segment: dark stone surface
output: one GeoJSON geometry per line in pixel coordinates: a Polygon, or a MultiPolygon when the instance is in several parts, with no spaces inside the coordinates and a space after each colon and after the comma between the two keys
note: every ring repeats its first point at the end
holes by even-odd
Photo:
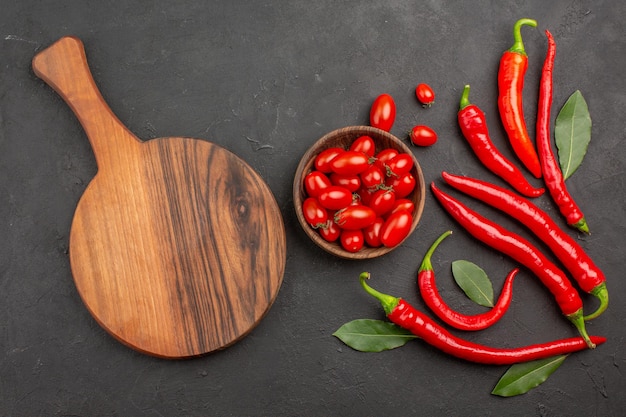
{"type": "MultiPolygon", "coordinates": [[[[0,416],[72,415],[89,416],[377,416],[384,415],[509,416],[620,416],[626,407],[624,394],[626,283],[623,278],[626,206],[623,109],[626,105],[624,3],[620,1],[336,2],[67,1],[43,2],[4,2],[0,19],[0,334],[0,416]],[[300,157],[318,137],[339,127],[367,123],[370,102],[383,91],[394,95],[399,113],[392,132],[401,137],[417,122],[436,128],[441,138],[435,147],[414,150],[428,181],[438,181],[441,169],[498,182],[473,156],[456,126],[457,103],[464,83],[472,84],[472,100],[486,111],[495,143],[511,156],[496,115],[496,73],[499,56],[512,43],[511,26],[520,16],[537,18],[540,28],[523,30],[530,63],[525,93],[528,125],[533,126],[539,72],[545,53],[544,28],[553,31],[558,45],[555,75],[555,113],[577,88],[587,100],[593,121],[592,141],[582,166],[567,183],[586,214],[592,234],[578,237],[582,246],[605,271],[612,299],[608,312],[588,325],[589,333],[608,336],[610,341],[596,350],[572,355],[544,384],[525,395],[504,400],[489,393],[507,367],[478,365],[451,358],[418,341],[389,352],[368,354],[352,351],[331,335],[342,323],[359,318],[384,319],[378,304],[362,292],[356,280],[360,271],[371,271],[374,286],[425,308],[416,291],[415,277],[421,258],[435,237],[448,228],[455,231],[433,258],[441,291],[450,304],[465,312],[481,312],[454,285],[449,267],[452,260],[467,259],[485,268],[497,292],[514,262],[474,240],[448,217],[429,194],[420,227],[403,246],[381,259],[356,263],[333,258],[308,241],[295,218],[291,195],[292,177],[300,157]],[[113,111],[140,138],[188,136],[217,142],[246,160],[268,182],[283,212],[289,247],[284,284],[268,316],[244,339],[227,349],[192,361],[166,361],[139,354],[118,343],[96,324],[82,304],[73,284],[67,253],[69,229],[75,205],[97,168],[84,132],[66,104],[30,70],[30,60],[39,51],[66,34],[82,38],[96,82],[113,111]],[[418,105],[412,91],[417,82],[428,82],[438,94],[434,107],[425,110],[418,105]]],[[[576,335],[572,326],[562,317],[549,294],[526,269],[515,282],[513,303],[506,317],[492,329],[462,336],[492,346],[518,346],[576,335]]],[[[467,203],[532,240],[526,229],[466,198],[467,203]]],[[[544,196],[536,203],[557,217],[556,207],[544,196]]],[[[583,297],[590,312],[595,300],[583,297]]]]}

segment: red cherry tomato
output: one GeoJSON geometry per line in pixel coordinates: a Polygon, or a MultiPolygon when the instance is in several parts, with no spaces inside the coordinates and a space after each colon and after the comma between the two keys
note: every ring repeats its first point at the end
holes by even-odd
{"type": "Polygon", "coordinates": [[[370,189],[376,189],[383,185],[385,180],[385,176],[384,172],[378,166],[374,165],[370,165],[365,171],[360,174],[361,183],[363,187],[370,189]]]}
{"type": "Polygon", "coordinates": [[[424,83],[419,83],[416,88],[416,96],[419,101],[426,107],[430,107],[434,103],[435,99],[435,93],[429,85],[424,83]]]}
{"type": "Polygon", "coordinates": [[[380,238],[380,233],[382,226],[384,223],[384,219],[377,217],[373,224],[363,229],[364,236],[365,242],[368,246],[373,247],[378,247],[382,246],[380,238]]]}
{"type": "Polygon", "coordinates": [[[429,127],[424,125],[418,125],[413,127],[409,134],[411,142],[415,145],[420,146],[430,146],[434,144],[438,139],[437,135],[435,131],[429,127]]]}
{"type": "Polygon", "coordinates": [[[409,172],[404,174],[399,177],[391,177],[386,181],[386,185],[391,187],[396,193],[396,198],[403,198],[409,195],[414,189],[416,185],[416,181],[413,175],[409,172]]]}
{"type": "Polygon", "coordinates": [[[413,167],[414,163],[412,158],[410,154],[405,153],[401,153],[396,156],[387,162],[387,168],[391,171],[391,175],[400,176],[410,171],[413,167]]]}
{"type": "Polygon", "coordinates": [[[331,181],[326,175],[319,171],[312,171],[305,176],[304,183],[305,188],[308,196],[313,197],[318,197],[321,191],[328,187],[332,185],[331,181]]]}
{"type": "Polygon", "coordinates": [[[314,162],[315,168],[319,171],[325,173],[329,173],[332,171],[330,167],[330,162],[338,155],[346,151],[341,148],[337,147],[333,147],[325,150],[319,153],[316,158],[314,162]]]}
{"type": "Polygon", "coordinates": [[[361,185],[361,181],[359,175],[345,175],[334,173],[330,174],[330,181],[332,185],[336,185],[344,187],[350,191],[355,193],[359,189],[361,185]]]}
{"type": "Polygon", "coordinates": [[[334,157],[330,163],[330,167],[333,172],[344,175],[357,175],[366,170],[370,166],[368,157],[361,152],[353,151],[345,151],[334,157]]]}
{"type": "Polygon", "coordinates": [[[343,187],[339,186],[332,185],[321,191],[321,192],[317,198],[319,202],[324,208],[332,210],[338,210],[346,207],[352,203],[353,197],[352,193],[347,189],[343,187]]]}
{"type": "Polygon", "coordinates": [[[380,94],[375,100],[372,105],[370,112],[370,125],[389,132],[395,120],[396,112],[395,102],[389,94],[380,94]]]}
{"type": "Polygon", "coordinates": [[[400,198],[402,199],[396,199],[396,200],[392,208],[388,214],[392,214],[399,211],[406,211],[412,214],[414,213],[415,207],[415,206],[412,200],[404,198],[400,198]]]}
{"type": "Polygon", "coordinates": [[[391,148],[386,148],[381,151],[375,155],[375,160],[374,164],[384,171],[386,173],[386,164],[392,159],[400,153],[400,152],[395,149],[391,148]]]}
{"type": "Polygon", "coordinates": [[[360,204],[355,205],[351,205],[336,212],[334,218],[335,223],[341,228],[351,230],[362,229],[372,224],[375,220],[377,216],[373,209],[367,206],[360,204]]]}
{"type": "Polygon", "coordinates": [[[357,192],[358,197],[360,201],[363,205],[369,206],[374,191],[368,189],[364,187],[361,187],[357,192]]]}
{"type": "Polygon", "coordinates": [[[401,243],[408,234],[411,228],[413,217],[408,211],[399,211],[389,216],[385,221],[380,231],[380,239],[382,244],[387,247],[394,247],[401,243]]]}
{"type": "Polygon", "coordinates": [[[359,230],[344,230],[341,232],[340,239],[341,246],[347,251],[353,253],[357,252],[363,248],[364,244],[364,236],[362,230],[358,229],[359,230]]]}
{"type": "Polygon", "coordinates": [[[319,228],[325,226],[328,220],[328,215],[326,210],[319,202],[316,198],[310,197],[303,202],[302,210],[305,220],[314,228],[319,228]]]}
{"type": "Polygon", "coordinates": [[[373,194],[368,206],[373,209],[377,216],[382,216],[388,212],[391,211],[394,206],[396,198],[393,190],[380,189],[373,194]]]}
{"type": "Polygon", "coordinates": [[[374,156],[375,150],[375,143],[373,139],[369,136],[364,135],[356,139],[351,145],[349,149],[350,150],[361,152],[370,157],[374,156]]]}
{"type": "Polygon", "coordinates": [[[321,227],[318,229],[320,234],[323,239],[329,242],[335,242],[339,237],[341,233],[341,230],[330,217],[325,227],[321,227]]]}

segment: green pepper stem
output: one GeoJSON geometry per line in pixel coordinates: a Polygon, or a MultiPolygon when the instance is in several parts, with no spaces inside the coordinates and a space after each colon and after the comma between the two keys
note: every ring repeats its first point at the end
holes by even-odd
{"type": "Polygon", "coordinates": [[[380,301],[383,308],[386,314],[389,315],[395,308],[399,302],[399,298],[397,298],[387,294],[384,294],[374,289],[367,285],[366,280],[370,278],[369,272],[362,272],[359,277],[362,286],[366,292],[374,297],[380,301]]]}
{"type": "Polygon", "coordinates": [[[591,320],[599,316],[607,309],[609,301],[608,291],[606,287],[606,283],[603,283],[592,289],[591,294],[598,298],[600,302],[600,304],[596,311],[584,317],[585,321],[591,320]]]}
{"type": "Polygon", "coordinates": [[[460,111],[471,104],[469,100],[470,85],[468,84],[467,86],[466,84],[462,93],[460,101],[459,107],[460,111]]]}
{"type": "Polygon", "coordinates": [[[509,50],[509,52],[520,53],[518,54],[526,55],[521,33],[521,26],[527,25],[533,27],[537,26],[536,20],[527,18],[522,18],[517,21],[514,26],[513,30],[514,42],[513,46],[509,50]]]}
{"type": "Polygon", "coordinates": [[[447,237],[453,233],[449,230],[440,235],[431,246],[426,253],[424,257],[420,267],[417,273],[428,270],[429,271],[433,269],[432,267],[431,258],[434,252],[441,242],[447,237]]]}
{"type": "Polygon", "coordinates": [[[579,221],[571,225],[573,227],[584,233],[589,234],[590,234],[589,228],[585,218],[583,216],[579,221]]]}
{"type": "Polygon", "coordinates": [[[596,347],[595,343],[592,342],[586,330],[585,326],[585,322],[583,317],[582,308],[573,313],[566,316],[574,325],[577,329],[589,348],[592,349],[596,347]]]}

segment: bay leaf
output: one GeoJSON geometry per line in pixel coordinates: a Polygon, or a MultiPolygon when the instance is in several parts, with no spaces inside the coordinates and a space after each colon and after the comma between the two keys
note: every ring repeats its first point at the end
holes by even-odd
{"type": "Polygon", "coordinates": [[[577,89],[568,99],[561,109],[555,121],[555,140],[557,148],[559,162],[564,180],[570,177],[578,168],[581,164],[586,153],[591,139],[591,129],[592,123],[587,104],[581,92],[577,89]]]}
{"type": "Polygon", "coordinates": [[[472,262],[465,260],[452,261],[452,270],[453,276],[457,284],[471,300],[480,305],[487,307],[494,307],[494,294],[492,284],[484,270],[472,262]]]}
{"type": "Polygon", "coordinates": [[[568,355],[560,355],[539,360],[512,365],[503,375],[493,389],[492,394],[504,397],[509,397],[523,394],[543,383],[563,362],[568,355]]]}
{"type": "Polygon", "coordinates": [[[333,335],[350,347],[356,350],[366,352],[379,352],[399,347],[416,338],[412,333],[393,323],[379,320],[367,319],[356,319],[341,326],[333,335]]]}

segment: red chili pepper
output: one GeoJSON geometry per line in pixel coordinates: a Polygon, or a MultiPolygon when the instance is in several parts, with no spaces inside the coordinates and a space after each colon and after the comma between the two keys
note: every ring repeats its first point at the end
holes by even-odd
{"type": "Polygon", "coordinates": [[[544,176],[544,180],[551,196],[569,225],[585,233],[589,233],[589,228],[582,212],[568,191],[560,168],[557,162],[551,146],[550,119],[552,100],[552,75],[556,51],[556,44],[550,32],[545,30],[548,41],[548,48],[541,75],[536,128],[536,137],[541,166],[544,176]]]}
{"type": "Polygon", "coordinates": [[[464,136],[470,145],[472,149],[484,166],[507,182],[516,190],[522,194],[529,197],[537,197],[543,194],[545,190],[542,188],[535,188],[526,180],[520,170],[512,163],[496,148],[491,139],[488,131],[488,127],[485,115],[479,107],[470,103],[469,98],[470,85],[466,85],[463,91],[460,102],[460,109],[457,116],[459,125],[464,136]]]}
{"type": "MultiPolygon", "coordinates": [[[[495,348],[474,343],[453,335],[404,300],[378,291],[368,286],[365,281],[369,277],[369,273],[364,272],[360,274],[360,282],[366,292],[379,300],[388,318],[395,324],[408,330],[429,344],[452,356],[472,362],[497,365],[507,365],[550,357],[552,356],[566,354],[586,349],[587,345],[583,338],[574,338],[564,339],[542,344],[537,344],[516,348],[495,348]]],[[[598,345],[605,342],[607,338],[596,336],[591,336],[591,344],[598,345]]]]}
{"type": "Polygon", "coordinates": [[[588,344],[590,348],[594,347],[587,334],[583,317],[583,306],[581,298],[564,273],[541,252],[528,241],[522,237],[489,220],[465,206],[457,200],[438,189],[432,182],[431,188],[436,197],[449,214],[471,234],[480,241],[509,256],[526,267],[534,273],[554,296],[557,303],[563,314],[571,321],[588,344]]]}
{"type": "Polygon", "coordinates": [[[514,45],[502,54],[498,74],[498,87],[499,91],[498,102],[499,111],[504,128],[515,153],[525,166],[535,177],[540,178],[542,173],[538,157],[527,131],[523,110],[523,93],[524,79],[528,64],[528,59],[525,51],[521,34],[521,27],[525,25],[536,27],[538,23],[534,20],[525,18],[517,21],[513,28],[514,45]]]}
{"type": "Polygon", "coordinates": [[[513,269],[507,276],[500,296],[496,304],[492,309],[485,313],[474,315],[465,315],[451,309],[442,298],[436,286],[434,272],[431,262],[431,257],[438,245],[448,236],[453,232],[447,231],[438,238],[432,245],[427,252],[418,271],[418,284],[422,297],[429,308],[443,321],[453,327],[461,330],[472,331],[482,330],[491,326],[501,319],[508,309],[512,298],[512,285],[514,279],[520,268],[513,269]]]}
{"type": "Polygon", "coordinates": [[[559,228],[549,215],[531,202],[501,187],[476,179],[458,176],[443,172],[442,175],[447,184],[468,195],[478,199],[506,213],[517,220],[528,228],[548,246],[577,282],[582,290],[591,294],[599,299],[600,305],[594,313],[584,317],[586,321],[597,317],[605,311],[608,306],[608,294],[604,274],[573,238],[559,228]]]}

